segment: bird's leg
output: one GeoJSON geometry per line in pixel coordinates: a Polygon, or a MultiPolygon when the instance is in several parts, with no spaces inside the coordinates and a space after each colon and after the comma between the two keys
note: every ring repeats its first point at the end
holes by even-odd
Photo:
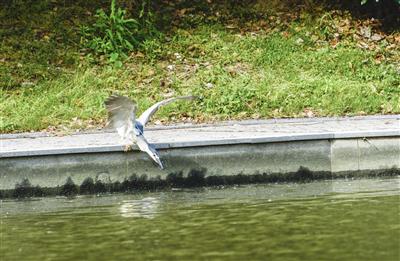
{"type": "Polygon", "coordinates": [[[124,147],[124,152],[132,151],[132,150],[133,146],[132,148],[133,144],[125,144],[124,147]]]}
{"type": "Polygon", "coordinates": [[[122,144],[124,144],[124,152],[132,151],[133,150],[133,146],[134,142],[132,140],[128,139],[122,139],[121,142],[122,140],[122,144]]]}

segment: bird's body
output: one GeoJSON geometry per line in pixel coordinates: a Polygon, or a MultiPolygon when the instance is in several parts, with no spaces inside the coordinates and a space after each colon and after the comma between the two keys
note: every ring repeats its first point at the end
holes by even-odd
{"type": "Polygon", "coordinates": [[[125,144],[130,146],[135,143],[137,144],[140,150],[146,152],[160,167],[162,169],[164,168],[158,153],[153,145],[149,144],[144,135],[145,124],[150,120],[151,116],[162,106],[179,99],[194,99],[194,96],[183,96],[167,99],[159,102],[153,105],[143,112],[139,118],[135,118],[137,107],[136,102],[131,100],[127,97],[119,95],[111,95],[105,102],[106,108],[108,112],[109,120],[107,124],[115,128],[125,144]]]}

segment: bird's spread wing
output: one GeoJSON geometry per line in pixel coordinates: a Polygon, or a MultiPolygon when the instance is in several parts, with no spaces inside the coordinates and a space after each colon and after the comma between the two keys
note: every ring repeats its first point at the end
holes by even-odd
{"type": "Polygon", "coordinates": [[[166,99],[155,104],[150,107],[144,112],[141,115],[137,120],[138,121],[144,126],[150,119],[153,114],[162,106],[170,103],[177,100],[181,99],[192,100],[196,98],[195,96],[182,96],[178,97],[175,97],[167,99],[166,99]]]}
{"type": "Polygon", "coordinates": [[[112,95],[105,101],[105,105],[108,112],[108,121],[107,125],[111,126],[116,129],[121,138],[125,140],[128,139],[132,139],[134,128],[135,117],[135,113],[137,108],[136,102],[132,101],[127,97],[119,95],[112,95]]]}

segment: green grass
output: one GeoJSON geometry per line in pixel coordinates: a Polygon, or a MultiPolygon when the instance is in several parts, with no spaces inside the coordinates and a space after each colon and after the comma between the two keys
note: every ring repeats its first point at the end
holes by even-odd
{"type": "Polygon", "coordinates": [[[194,103],[180,102],[169,105],[154,117],[163,122],[186,121],[207,121],[232,119],[310,116],[310,111],[316,116],[351,115],[400,113],[400,77],[396,60],[399,56],[399,49],[385,53],[385,49],[391,43],[383,43],[373,50],[364,50],[348,37],[333,48],[329,40],[322,41],[322,27],[316,28],[311,21],[322,19],[306,17],[303,21],[292,21],[283,28],[276,27],[242,33],[237,29],[230,29],[219,23],[201,24],[193,28],[181,28],[169,32],[169,41],[147,43],[151,47],[145,55],[132,55],[123,68],[116,69],[106,65],[95,65],[80,59],[79,46],[60,40],[60,45],[50,41],[31,41],[27,35],[9,36],[3,41],[2,51],[9,52],[17,50],[15,57],[0,64],[1,80],[0,112],[3,117],[0,123],[0,132],[15,132],[46,129],[50,126],[63,130],[102,126],[106,117],[103,102],[108,95],[115,92],[129,96],[137,100],[141,111],[154,102],[170,95],[194,94],[203,97],[194,103]],[[386,59],[377,62],[377,55],[386,54],[386,59]],[[33,54],[28,51],[36,45],[38,50],[33,54]],[[58,59],[69,60],[68,62],[57,63],[58,59]],[[16,41],[20,42],[20,48],[16,48],[16,41]]]}

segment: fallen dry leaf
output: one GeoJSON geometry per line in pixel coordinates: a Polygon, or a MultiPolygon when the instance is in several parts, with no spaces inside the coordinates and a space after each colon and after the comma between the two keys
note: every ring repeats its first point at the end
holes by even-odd
{"type": "Polygon", "coordinates": [[[362,35],[364,37],[369,39],[371,36],[371,28],[369,27],[361,27],[360,30],[360,35],[362,35]]]}
{"type": "Polygon", "coordinates": [[[373,34],[370,39],[370,40],[375,41],[379,41],[383,39],[384,37],[378,34],[373,34]]]}

